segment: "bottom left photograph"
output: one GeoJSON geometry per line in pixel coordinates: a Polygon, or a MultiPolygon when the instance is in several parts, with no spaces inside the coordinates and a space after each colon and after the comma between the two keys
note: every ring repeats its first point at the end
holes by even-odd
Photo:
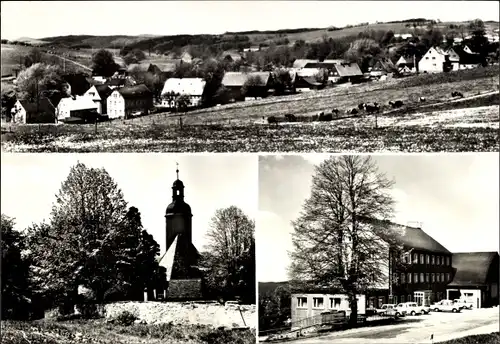
{"type": "Polygon", "coordinates": [[[1,305],[2,343],[32,342],[57,343],[256,343],[255,218],[258,207],[258,156],[252,155],[100,154],[2,154],[1,183],[2,301],[1,305]]]}

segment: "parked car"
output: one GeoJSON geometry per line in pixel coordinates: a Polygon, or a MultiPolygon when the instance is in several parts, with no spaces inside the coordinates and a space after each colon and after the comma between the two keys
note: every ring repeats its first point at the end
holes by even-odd
{"type": "Polygon", "coordinates": [[[428,314],[430,311],[430,309],[426,307],[422,306],[420,306],[415,302],[406,302],[405,304],[407,308],[407,314],[414,316],[418,314],[425,315],[423,314],[428,314]]]}
{"type": "Polygon", "coordinates": [[[404,316],[408,315],[408,309],[405,303],[399,303],[395,308],[396,313],[402,315],[400,316],[404,316]]]}
{"type": "Polygon", "coordinates": [[[460,311],[461,310],[460,305],[451,300],[442,300],[440,301],[435,303],[431,305],[431,309],[436,312],[450,312],[450,311],[455,313],[460,311]]]}
{"type": "Polygon", "coordinates": [[[464,299],[455,299],[454,302],[459,305],[461,309],[472,309],[474,307],[474,303],[468,301],[464,299]]]}
{"type": "Polygon", "coordinates": [[[396,310],[394,309],[398,306],[394,304],[383,304],[380,308],[376,309],[376,314],[381,315],[386,314],[388,310],[396,310]]]}

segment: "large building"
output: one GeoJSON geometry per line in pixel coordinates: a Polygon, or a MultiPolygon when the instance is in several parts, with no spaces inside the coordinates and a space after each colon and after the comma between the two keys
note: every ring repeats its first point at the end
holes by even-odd
{"type": "MultiPolygon", "coordinates": [[[[500,269],[498,252],[482,252],[452,253],[419,227],[404,226],[382,221],[371,222],[380,228],[389,226],[396,227],[401,235],[398,237],[399,243],[403,248],[403,257],[399,257],[389,254],[391,263],[387,268],[387,276],[382,283],[369,289],[365,294],[359,296],[358,307],[360,314],[367,308],[376,308],[386,303],[416,302],[420,305],[433,303],[445,299],[464,299],[475,304],[477,308],[499,305],[499,290],[498,286],[500,269]],[[365,305],[359,305],[360,301],[364,301],[365,305]]],[[[340,290],[315,288],[294,289],[291,299],[291,307],[292,323],[330,310],[345,310],[349,312],[345,297],[340,290]]]]}

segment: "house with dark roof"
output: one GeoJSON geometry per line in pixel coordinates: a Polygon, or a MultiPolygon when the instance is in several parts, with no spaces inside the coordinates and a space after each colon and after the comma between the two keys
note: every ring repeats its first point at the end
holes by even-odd
{"type": "Polygon", "coordinates": [[[390,74],[397,73],[397,68],[389,58],[378,58],[373,65],[370,70],[370,75],[373,77],[381,77],[381,76],[390,74]]]}
{"type": "Polygon", "coordinates": [[[17,100],[12,109],[11,110],[11,114],[12,122],[17,123],[21,123],[25,124],[30,123],[56,123],[56,118],[55,116],[56,110],[50,100],[46,98],[41,98],[37,101],[33,102],[22,100],[17,100]]]}
{"type": "Polygon", "coordinates": [[[256,95],[261,97],[265,97],[268,91],[272,86],[272,82],[273,80],[270,72],[252,72],[248,73],[240,72],[226,72],[223,77],[222,84],[229,92],[231,99],[238,100],[244,100],[245,96],[243,93],[243,87],[247,82],[248,80],[252,79],[253,81],[252,85],[248,88],[247,93],[248,96],[256,95]]]}
{"type": "Polygon", "coordinates": [[[341,83],[342,82],[346,82],[357,83],[363,79],[363,74],[358,64],[354,62],[350,63],[343,63],[335,65],[335,71],[333,76],[338,77],[337,82],[341,83]]]}
{"type": "Polygon", "coordinates": [[[326,86],[325,84],[318,81],[313,77],[300,76],[296,76],[294,84],[295,90],[300,93],[309,91],[314,90],[318,90],[322,89],[326,86]]]}
{"type": "Polygon", "coordinates": [[[460,70],[477,68],[478,67],[485,63],[485,58],[479,54],[473,53],[470,50],[467,46],[463,47],[459,46],[455,46],[447,51],[448,55],[451,62],[453,70],[460,70]]]}
{"type": "Polygon", "coordinates": [[[135,114],[148,114],[150,109],[153,108],[153,93],[143,84],[139,85],[119,88],[114,90],[107,99],[107,114],[110,119],[118,118],[122,118],[126,119],[135,114]]]}
{"type": "Polygon", "coordinates": [[[242,60],[243,58],[241,54],[239,52],[230,50],[231,51],[224,51],[221,55],[221,60],[228,62],[237,62],[242,60]]]}
{"type": "Polygon", "coordinates": [[[87,90],[84,95],[91,98],[93,102],[97,105],[97,112],[101,115],[105,115],[107,112],[107,99],[113,91],[108,85],[94,85],[87,90]]]}
{"type": "MultiPolygon", "coordinates": [[[[368,308],[377,308],[386,303],[415,302],[420,305],[428,305],[443,299],[464,299],[473,303],[477,308],[499,305],[499,252],[481,252],[453,253],[419,227],[405,226],[370,218],[359,217],[360,221],[371,226],[381,242],[381,247],[389,250],[389,257],[390,265],[385,269],[383,281],[372,285],[362,296],[366,303],[363,307],[357,306],[361,310],[368,308]],[[403,256],[395,255],[391,242],[401,245],[403,256]],[[393,233],[390,237],[387,233],[393,233]]],[[[341,305],[343,295],[339,287],[313,285],[305,281],[298,281],[299,288],[292,291],[291,302],[292,323],[307,317],[333,310],[343,310],[349,313],[348,304],[341,305]]]]}
{"type": "Polygon", "coordinates": [[[452,281],[447,286],[447,299],[465,299],[474,304],[474,307],[479,308],[493,306],[499,304],[499,273],[500,269],[499,264],[499,252],[463,252],[461,253],[453,253],[452,257],[454,274],[452,281]]]}

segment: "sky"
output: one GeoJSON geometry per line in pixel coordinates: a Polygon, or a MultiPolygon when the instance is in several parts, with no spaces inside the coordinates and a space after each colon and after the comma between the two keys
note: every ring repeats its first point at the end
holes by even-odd
{"type": "MultiPolygon", "coordinates": [[[[452,252],[499,251],[499,153],[483,153],[469,154],[456,154],[416,155],[411,154],[397,155],[372,155],[380,171],[395,181],[392,192],[395,202],[395,215],[393,221],[398,224],[415,226],[418,221],[423,230],[452,252]]],[[[291,240],[292,230],[291,221],[297,219],[305,200],[309,197],[314,167],[329,156],[320,154],[289,155],[287,156],[260,156],[259,161],[259,212],[256,222],[257,276],[258,282],[279,281],[288,280],[287,269],[289,263],[288,252],[292,247],[291,240]]]]}
{"type": "Polygon", "coordinates": [[[172,199],[172,184],[176,178],[176,162],[179,163],[179,178],[185,184],[185,202],[191,206],[193,217],[193,244],[201,251],[206,242],[205,237],[210,221],[216,210],[234,205],[238,207],[253,220],[257,216],[257,207],[258,159],[256,155],[244,155],[232,156],[221,154],[206,156],[201,155],[137,154],[42,154],[2,154],[1,165],[1,213],[16,218],[16,230],[22,230],[33,223],[39,223],[48,217],[62,182],[67,178],[71,167],[79,161],[89,167],[104,168],[116,182],[129,206],[136,206],[141,214],[143,226],[151,234],[160,245],[163,253],[165,246],[165,209],[172,199]]]}
{"type": "Polygon", "coordinates": [[[444,21],[464,21],[477,19],[499,21],[499,1],[323,1],[237,1],[123,1],[118,3],[111,1],[1,1],[1,38],[12,40],[23,37],[38,38],[56,36],[85,34],[94,35],[138,35],[142,34],[165,35],[188,34],[219,34],[229,31],[270,30],[311,27],[316,28],[324,28],[330,26],[342,27],[349,24],[382,22],[422,17],[444,21]]]}

